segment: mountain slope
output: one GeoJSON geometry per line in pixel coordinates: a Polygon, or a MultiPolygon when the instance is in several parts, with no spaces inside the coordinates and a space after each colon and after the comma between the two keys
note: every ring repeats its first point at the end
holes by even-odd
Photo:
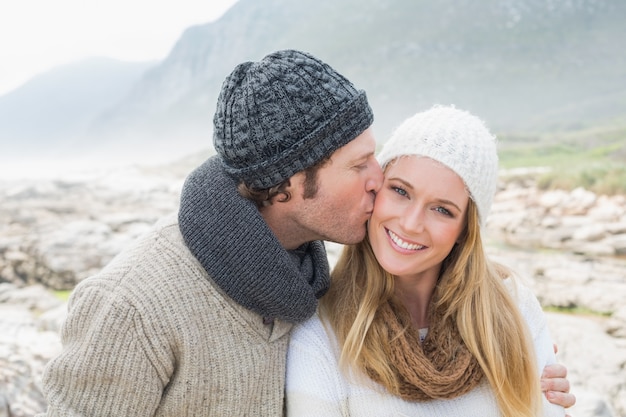
{"type": "Polygon", "coordinates": [[[168,58],[137,85],[127,101],[99,120],[100,130],[159,125],[158,131],[171,135],[184,132],[205,140],[210,137],[211,117],[221,82],[231,69],[241,61],[260,58],[273,50],[290,47],[311,51],[344,73],[359,86],[367,90],[376,113],[378,131],[384,135],[405,116],[434,103],[452,103],[470,109],[488,120],[495,129],[511,131],[568,128],[624,117],[626,94],[626,58],[616,40],[625,38],[626,3],[616,0],[555,0],[495,1],[443,0],[435,2],[387,0],[348,0],[340,2],[328,0],[241,0],[217,22],[188,29],[168,58]],[[125,124],[129,114],[133,115],[131,124],[125,124]]]}

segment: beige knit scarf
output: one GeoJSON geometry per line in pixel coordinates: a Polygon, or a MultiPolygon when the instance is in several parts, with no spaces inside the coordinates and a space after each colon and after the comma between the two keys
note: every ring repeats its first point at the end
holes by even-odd
{"type": "MultiPolygon", "coordinates": [[[[390,344],[389,359],[396,373],[396,379],[399,383],[398,391],[392,393],[410,401],[425,401],[433,399],[454,398],[470,391],[479,384],[484,374],[475,357],[469,352],[452,320],[445,320],[436,312],[430,311],[430,327],[424,343],[420,344],[418,331],[410,323],[410,319],[405,309],[389,300],[379,311],[388,328],[390,344]]],[[[369,377],[381,384],[379,376],[372,370],[368,369],[369,377]]]]}

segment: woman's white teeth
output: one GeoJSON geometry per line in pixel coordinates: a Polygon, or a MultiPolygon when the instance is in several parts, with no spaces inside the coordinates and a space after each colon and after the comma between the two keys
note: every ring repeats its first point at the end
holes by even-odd
{"type": "Polygon", "coordinates": [[[404,249],[411,250],[418,250],[424,248],[425,246],[406,242],[403,240],[390,230],[388,230],[388,233],[393,242],[400,247],[404,249]]]}

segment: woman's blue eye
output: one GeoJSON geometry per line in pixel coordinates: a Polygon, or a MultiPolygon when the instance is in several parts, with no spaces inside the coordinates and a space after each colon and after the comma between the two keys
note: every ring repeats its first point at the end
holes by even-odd
{"type": "Polygon", "coordinates": [[[440,207],[436,207],[435,211],[436,210],[441,213],[447,216],[452,216],[452,213],[450,211],[443,207],[439,206],[440,207]]]}
{"type": "Polygon", "coordinates": [[[406,196],[407,194],[406,190],[403,189],[399,187],[392,187],[393,190],[397,193],[403,196],[406,196]]]}

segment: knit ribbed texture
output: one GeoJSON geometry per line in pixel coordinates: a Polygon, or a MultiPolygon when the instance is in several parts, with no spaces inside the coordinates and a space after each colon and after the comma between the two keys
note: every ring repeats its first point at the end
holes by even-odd
{"type": "MultiPolygon", "coordinates": [[[[475,388],[483,378],[484,374],[478,362],[465,345],[455,324],[450,320],[444,320],[441,313],[432,308],[437,299],[437,289],[430,302],[429,318],[428,322],[432,324],[423,343],[420,342],[418,330],[411,326],[411,320],[405,309],[391,300],[381,306],[377,312],[386,324],[390,343],[388,358],[396,374],[399,387],[393,394],[410,401],[428,401],[434,399],[453,398],[463,395],[475,388]]],[[[377,382],[381,382],[379,375],[369,368],[368,377],[377,382]]]]}
{"type": "Polygon", "coordinates": [[[358,90],[344,77],[328,65],[308,53],[291,50],[274,52],[257,62],[246,62],[238,65],[223,83],[214,118],[214,147],[222,159],[227,172],[253,188],[262,189],[277,185],[295,174],[317,163],[358,136],[373,123],[373,115],[364,91],[358,90]]]}
{"type": "Polygon", "coordinates": [[[485,224],[496,189],[498,173],[498,161],[496,139],[488,130],[482,120],[465,111],[447,106],[436,106],[427,111],[416,114],[403,122],[386,142],[377,158],[380,164],[384,166],[391,161],[401,155],[422,155],[443,163],[461,177],[478,208],[481,224],[485,224]]]}
{"type": "Polygon", "coordinates": [[[235,181],[225,173],[219,157],[214,156],[191,173],[183,185],[179,215],[180,229],[187,245],[215,282],[235,301],[265,317],[276,318],[291,322],[301,322],[314,314],[317,306],[317,299],[325,293],[330,285],[329,266],[323,242],[314,240],[295,251],[286,251],[280,244],[264,220],[255,204],[238,194],[235,181]]]}
{"type": "MultiPolygon", "coordinates": [[[[339,370],[337,341],[328,327],[324,326],[317,315],[295,328],[291,337],[288,355],[286,391],[287,415],[297,417],[354,417],[409,416],[448,417],[454,416],[473,417],[501,417],[494,395],[485,378],[480,385],[464,395],[451,399],[424,401],[406,401],[397,396],[393,396],[364,376],[359,375],[348,378],[339,370]]],[[[546,365],[556,361],[545,317],[536,298],[528,287],[520,287],[518,293],[518,305],[531,331],[535,348],[539,374],[546,365]]],[[[562,407],[550,404],[543,395],[544,417],[563,417],[565,413],[562,407]]]]}
{"type": "Polygon", "coordinates": [[[185,246],[174,215],[118,257],[97,275],[81,282],[74,291],[69,303],[69,312],[61,334],[63,352],[48,364],[43,376],[43,391],[49,406],[46,416],[178,417],[183,416],[280,416],[283,408],[285,361],[290,324],[278,321],[272,326],[264,325],[261,317],[234,302],[217,287],[185,246]]]}

